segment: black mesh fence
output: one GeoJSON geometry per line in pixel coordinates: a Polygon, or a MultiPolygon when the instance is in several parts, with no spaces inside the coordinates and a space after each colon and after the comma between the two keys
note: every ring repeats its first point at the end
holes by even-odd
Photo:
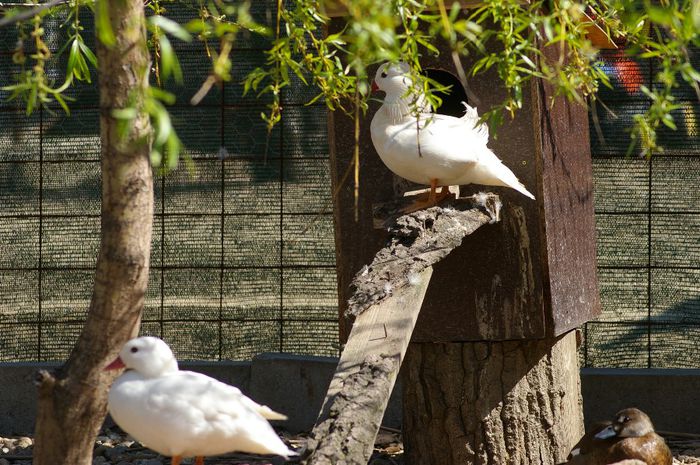
{"type": "MultiPolygon", "coordinates": [[[[606,108],[599,104],[591,115],[591,145],[594,169],[599,279],[603,310],[601,317],[586,325],[582,355],[584,367],[664,367],[697,368],[700,364],[700,203],[700,127],[700,104],[695,90],[684,84],[675,92],[680,108],[673,113],[678,130],[661,129],[659,141],[666,149],[649,160],[638,156],[638,149],[627,155],[634,115],[648,108],[649,102],[640,89],[641,84],[651,88],[658,67],[653,60],[632,61],[623,50],[603,53],[605,69],[613,81],[614,89],[605,89],[600,97],[606,108]]],[[[693,50],[690,55],[695,68],[700,68],[700,52],[693,50]]]]}
{"type": "MultiPolygon", "coordinates": [[[[173,344],[180,359],[246,359],[266,350],[337,356],[337,299],[325,106],[304,106],[312,93],[300,84],[283,89],[283,120],[269,135],[259,115],[268,102],[244,95],[240,81],[251,69],[264,63],[265,40],[243,34],[233,52],[233,81],[213,89],[197,108],[187,104],[210,69],[204,45],[197,43],[175,45],[186,79],[184,86],[167,86],[178,97],[171,116],[192,160],[193,173],[184,169],[156,181],[152,263],[142,332],[161,336],[173,344]]],[[[700,165],[699,104],[693,88],[682,86],[676,91],[681,106],[674,114],[679,131],[662,130],[660,140],[667,150],[649,160],[627,153],[633,116],[649,106],[639,85],[651,86],[655,68],[653,61],[632,61],[620,50],[602,54],[615,88],[601,92],[602,103],[591,113],[591,141],[595,182],[599,278],[604,315],[585,326],[581,365],[592,367],[699,367],[700,353],[700,165]]],[[[63,360],[75,341],[89,304],[99,237],[100,187],[98,112],[96,86],[80,84],[69,92],[75,99],[68,117],[55,105],[27,115],[0,92],[0,362],[63,360]]],[[[10,84],[15,71],[11,58],[17,31],[0,27],[0,86],[10,84]]],[[[60,18],[46,22],[47,37],[54,52],[66,41],[60,18]]],[[[197,15],[195,6],[168,3],[166,15],[181,21],[197,15]]],[[[260,22],[273,22],[276,12],[264,2],[253,2],[253,13],[260,22]]],[[[52,63],[47,72],[58,80],[65,65],[65,56],[52,63]]],[[[89,13],[83,20],[86,40],[93,42],[89,13]]],[[[700,67],[700,53],[693,51],[695,67],[700,67]]]]}
{"type": "MultiPolygon", "coordinates": [[[[261,352],[278,351],[324,355],[338,355],[336,281],[325,106],[305,106],[309,91],[299,86],[286,88],[282,96],[284,111],[281,123],[269,134],[260,116],[268,102],[244,95],[241,80],[252,68],[264,64],[266,43],[257,36],[241,34],[233,51],[233,81],[212,90],[196,108],[187,103],[207,76],[211,65],[202,42],[175,45],[186,78],[183,86],[167,85],[178,100],[170,115],[192,161],[191,167],[156,179],[154,225],[150,276],[141,332],[160,336],[171,342],[180,359],[246,359],[261,352]]],[[[0,361],[41,361],[65,359],[80,330],[89,302],[99,241],[100,209],[99,117],[96,85],[79,85],[68,93],[75,98],[68,117],[56,104],[27,116],[0,90],[0,312],[0,361]]],[[[10,57],[17,38],[15,28],[0,28],[0,85],[8,85],[16,69],[10,57]]],[[[65,29],[58,20],[46,20],[47,42],[55,53],[66,40],[65,29]]],[[[181,22],[198,16],[194,4],[166,3],[166,15],[181,22]]],[[[259,21],[269,23],[275,17],[274,2],[253,2],[253,14],[259,21]]],[[[49,65],[49,74],[57,79],[65,65],[65,55],[49,65]]],[[[93,43],[90,13],[83,20],[86,41],[93,43]]]]}

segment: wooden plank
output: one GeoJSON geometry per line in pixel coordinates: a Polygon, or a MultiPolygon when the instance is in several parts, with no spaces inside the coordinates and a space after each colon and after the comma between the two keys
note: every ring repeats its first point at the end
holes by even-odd
{"type": "MultiPolygon", "coordinates": [[[[596,263],[596,230],[594,214],[592,165],[589,140],[588,111],[586,107],[569,101],[562,95],[553,100],[556,90],[554,86],[541,80],[536,80],[532,87],[535,126],[540,129],[535,133],[537,171],[541,174],[541,199],[546,242],[542,257],[547,263],[547,273],[545,277],[551,301],[546,316],[552,319],[547,332],[551,336],[559,336],[598,316],[601,311],[596,263]]],[[[544,57],[553,62],[559,59],[559,47],[543,47],[544,57]]]]}
{"type": "Polygon", "coordinates": [[[402,361],[417,319],[433,271],[432,267],[428,267],[419,275],[415,283],[407,287],[380,303],[371,307],[358,316],[355,320],[347,343],[344,348],[335,374],[331,382],[322,410],[326,409],[326,405],[338,392],[342,385],[342,380],[358,370],[359,366],[368,355],[373,354],[395,357],[402,361]]]}
{"type": "Polygon", "coordinates": [[[388,298],[370,307],[357,317],[331,383],[318,419],[308,441],[308,454],[303,463],[308,465],[334,464],[338,463],[366,465],[373,450],[374,441],[413,331],[432,273],[432,267],[428,267],[418,274],[412,285],[404,287],[388,298]]]}
{"type": "MultiPolygon", "coordinates": [[[[402,200],[379,204],[375,214],[375,222],[382,224],[391,235],[391,239],[386,246],[377,252],[371,263],[362,267],[353,280],[351,285],[354,291],[348,302],[347,315],[359,315],[370,306],[390,296],[399,289],[410,284],[414,276],[427,267],[437,264],[459,249],[465,237],[472,234],[484,225],[497,223],[499,217],[501,204],[500,199],[492,194],[483,194],[466,199],[451,199],[441,202],[439,206],[435,206],[404,215],[401,210],[402,200]]],[[[426,305],[431,302],[426,298],[426,305]]]]}

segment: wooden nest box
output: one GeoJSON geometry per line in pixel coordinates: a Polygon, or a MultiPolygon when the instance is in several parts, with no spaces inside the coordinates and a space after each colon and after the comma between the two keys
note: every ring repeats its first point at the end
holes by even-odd
{"type": "MultiPolygon", "coordinates": [[[[551,101],[552,86],[534,79],[524,93],[523,108],[492,135],[489,146],[536,197],[534,201],[511,189],[473,185],[463,187],[463,192],[495,192],[503,202],[501,222],[481,228],[436,266],[412,338],[413,342],[460,342],[550,338],[564,334],[596,316],[600,311],[595,259],[595,234],[592,173],[587,109],[561,98],[551,101]]],[[[350,284],[354,276],[385,243],[387,235],[373,227],[372,205],[390,200],[401,194],[394,187],[399,181],[381,162],[371,142],[369,123],[379,104],[374,102],[361,123],[360,146],[361,167],[360,176],[359,221],[355,222],[353,185],[351,181],[340,187],[335,206],[338,283],[341,306],[341,340],[347,339],[351,321],[342,316],[352,291],[350,284]]],[[[336,112],[330,114],[329,123],[334,192],[351,163],[354,144],[354,123],[348,116],[336,112]]],[[[478,97],[479,115],[503,101],[505,94],[494,71],[469,79],[470,90],[478,97]]],[[[440,57],[423,61],[423,67],[455,72],[450,54],[446,51],[440,57]]],[[[342,20],[333,19],[331,33],[342,27],[342,20]]],[[[556,49],[544,49],[545,56],[556,59],[556,49]]],[[[464,59],[463,64],[468,71],[471,64],[464,59]]]]}

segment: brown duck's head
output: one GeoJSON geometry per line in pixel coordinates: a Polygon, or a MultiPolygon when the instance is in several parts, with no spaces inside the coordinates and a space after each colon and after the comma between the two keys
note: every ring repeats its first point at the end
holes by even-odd
{"type": "Polygon", "coordinates": [[[654,427],[650,419],[645,413],[638,409],[634,408],[628,408],[618,412],[615,416],[611,424],[596,434],[595,437],[599,439],[604,439],[614,437],[622,438],[635,437],[640,437],[650,433],[654,432],[654,427]]]}

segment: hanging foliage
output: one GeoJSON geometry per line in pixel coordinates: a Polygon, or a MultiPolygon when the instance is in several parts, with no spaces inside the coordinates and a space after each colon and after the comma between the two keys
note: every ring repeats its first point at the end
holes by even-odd
{"type": "MultiPolygon", "coordinates": [[[[270,1],[268,5],[276,14],[271,25],[261,25],[252,18],[250,2],[231,3],[220,0],[196,1],[197,18],[183,25],[166,18],[169,0],[152,0],[146,4],[152,13],[148,25],[157,86],[161,88],[168,79],[183,80],[182,71],[171,40],[202,40],[211,61],[210,73],[190,102],[197,104],[213,86],[230,81],[235,39],[241,33],[262,35],[269,39],[265,66],[254,69],[244,80],[244,92],[272,96],[266,112],[261,115],[270,129],[281,120],[280,92],[296,78],[317,91],[308,103],[323,101],[329,109],[347,112],[365,111],[370,92],[369,66],[386,61],[405,61],[413,67],[415,86],[420,86],[433,106],[439,103],[427,79],[420,74],[422,57],[439,54],[436,37],[448,44],[459,78],[465,83],[494,68],[507,91],[505,99],[482,117],[494,128],[522,107],[525,84],[535,77],[554,83],[557,94],[583,104],[595,98],[598,88],[611,85],[598,58],[601,47],[624,47],[631,56],[658,61],[653,87],[640,89],[650,102],[647,112],[636,115],[630,137],[646,156],[661,150],[656,134],[662,125],[675,129],[673,111],[679,108],[672,91],[683,82],[692,87],[700,98],[700,72],[691,64],[690,49],[700,46],[700,3],[693,0],[596,0],[587,2],[570,0],[497,0],[449,2],[442,0],[318,0],[270,1]],[[344,15],[347,23],[340,33],[326,34],[332,15],[344,15]],[[561,47],[563,59],[550,62],[540,53],[543,45],[561,47]],[[471,69],[463,68],[461,58],[470,55],[471,69]]],[[[95,2],[83,0],[55,1],[26,10],[16,8],[5,11],[0,27],[15,23],[21,34],[13,59],[21,70],[16,83],[3,88],[11,98],[24,100],[27,113],[55,99],[68,113],[69,105],[62,93],[76,81],[91,81],[91,69],[97,66],[93,52],[85,45],[78,13],[81,7],[94,9],[95,2]],[[43,66],[52,56],[43,42],[43,18],[68,9],[67,23],[72,32],[61,53],[69,53],[64,82],[58,86],[47,79],[43,66]]],[[[175,97],[162,90],[156,90],[144,104],[156,128],[153,164],[170,169],[177,166],[181,145],[167,115],[167,107],[175,97]]],[[[107,45],[115,43],[108,27],[101,27],[100,40],[107,45]]],[[[127,122],[133,110],[120,109],[116,115],[127,122]]],[[[98,7],[95,22],[108,25],[108,18],[103,18],[98,7]]]]}

